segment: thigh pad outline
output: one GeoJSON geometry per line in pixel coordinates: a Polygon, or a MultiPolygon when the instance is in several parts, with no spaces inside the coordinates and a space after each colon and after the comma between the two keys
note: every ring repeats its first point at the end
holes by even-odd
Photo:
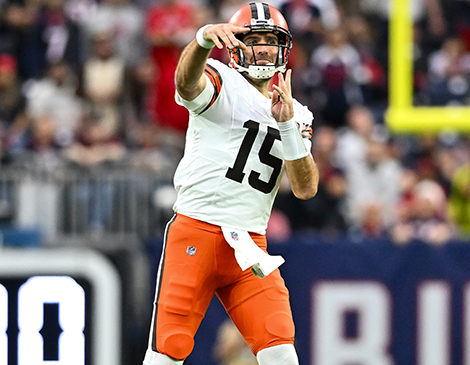
{"type": "Polygon", "coordinates": [[[175,276],[170,279],[168,283],[168,288],[167,299],[165,302],[164,309],[170,313],[186,316],[191,313],[195,300],[197,284],[197,270],[191,267],[187,267],[183,270],[187,271],[181,276],[175,276]],[[187,275],[188,272],[192,275],[187,275]]]}

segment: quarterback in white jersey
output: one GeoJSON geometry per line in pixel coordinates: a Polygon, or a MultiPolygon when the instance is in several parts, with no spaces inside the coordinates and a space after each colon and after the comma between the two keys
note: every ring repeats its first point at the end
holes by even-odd
{"type": "Polygon", "coordinates": [[[240,8],[227,23],[204,26],[198,31],[194,40],[183,49],[175,74],[176,101],[191,111],[184,155],[177,169],[174,180],[178,195],[174,208],[176,214],[166,227],[163,251],[158,271],[154,306],[148,346],[143,365],[180,365],[192,351],[196,332],[213,297],[217,296],[261,365],[299,365],[294,345],[295,331],[289,300],[289,294],[278,268],[285,261],[282,257],[268,255],[265,232],[282,174],[286,173],[295,197],[309,199],[315,195],[318,187],[318,170],[311,154],[312,113],[293,98],[291,92],[291,70],[285,71],[292,40],[285,18],[276,8],[264,3],[250,3],[240,8]],[[230,57],[229,66],[208,57],[213,47],[226,47],[230,57]],[[277,71],[278,81],[270,92],[271,79],[277,71]]]}
{"type": "MultiPolygon", "coordinates": [[[[190,110],[190,120],[186,138],[186,147],[184,156],[177,169],[174,180],[178,195],[175,212],[220,226],[227,226],[263,234],[266,229],[272,206],[284,168],[283,148],[277,123],[271,112],[271,100],[264,96],[237,71],[218,61],[209,59],[206,67],[205,76],[207,80],[205,89],[197,98],[189,102],[176,95],[177,102],[190,110]]],[[[307,150],[311,149],[311,135],[313,115],[307,108],[294,100],[294,116],[307,150]]]]}

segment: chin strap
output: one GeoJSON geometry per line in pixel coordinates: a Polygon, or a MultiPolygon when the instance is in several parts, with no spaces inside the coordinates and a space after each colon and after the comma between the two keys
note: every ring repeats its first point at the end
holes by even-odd
{"type": "Polygon", "coordinates": [[[274,76],[275,73],[278,72],[284,73],[286,69],[285,65],[277,67],[273,64],[263,65],[249,65],[248,67],[244,67],[239,65],[232,61],[232,65],[234,65],[236,70],[241,73],[242,72],[246,72],[254,79],[268,79],[274,76]]]}
{"type": "Polygon", "coordinates": [[[264,65],[260,66],[256,65],[250,65],[247,70],[249,75],[253,78],[256,79],[268,79],[272,77],[273,77],[276,72],[276,67],[272,64],[270,65],[264,65]]]}

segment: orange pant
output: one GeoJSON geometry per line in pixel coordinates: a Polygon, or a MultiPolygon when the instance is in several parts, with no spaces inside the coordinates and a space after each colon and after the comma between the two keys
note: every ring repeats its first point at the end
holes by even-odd
{"type": "MultiPolygon", "coordinates": [[[[294,326],[289,301],[289,295],[279,271],[275,271],[265,278],[261,279],[253,275],[250,270],[242,271],[235,260],[234,251],[225,240],[220,227],[203,222],[178,214],[167,226],[163,251],[158,273],[154,309],[151,332],[151,344],[153,350],[179,360],[186,358],[192,351],[194,344],[194,336],[203,318],[212,298],[216,294],[254,354],[264,348],[280,344],[294,344],[294,326]]],[[[266,251],[266,240],[264,235],[250,234],[257,245],[266,251]]]]}

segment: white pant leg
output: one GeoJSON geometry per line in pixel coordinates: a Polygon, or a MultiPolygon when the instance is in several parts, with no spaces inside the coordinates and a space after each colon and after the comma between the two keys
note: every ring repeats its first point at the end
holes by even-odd
{"type": "Polygon", "coordinates": [[[292,344],[282,344],[263,349],[258,352],[257,357],[258,363],[261,365],[299,365],[298,359],[295,348],[292,344]]]}
{"type": "Polygon", "coordinates": [[[165,355],[155,352],[150,349],[148,349],[145,355],[144,362],[143,360],[143,365],[181,365],[183,364],[183,360],[175,360],[165,355]]]}

